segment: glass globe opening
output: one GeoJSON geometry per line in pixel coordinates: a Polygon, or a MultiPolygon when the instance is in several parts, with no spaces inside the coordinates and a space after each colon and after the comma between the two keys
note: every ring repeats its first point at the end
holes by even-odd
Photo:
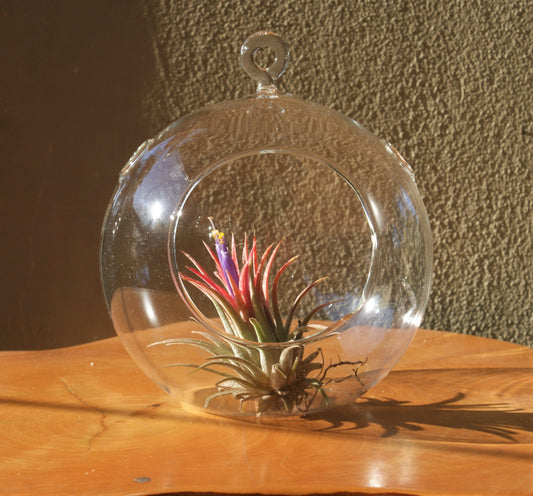
{"type": "MultiPolygon", "coordinates": [[[[229,244],[233,241],[239,259],[246,241],[251,246],[254,238],[257,242],[258,258],[270,245],[280,243],[276,258],[277,266],[271,270],[275,273],[285,261],[298,257],[281,278],[277,291],[280,307],[284,315],[302,290],[314,281],[322,280],[301,299],[293,317],[295,326],[312,309],[321,307],[313,317],[333,329],[338,321],[347,315],[356,312],[359,307],[370,272],[373,246],[371,229],[356,189],[329,164],[316,157],[287,150],[263,150],[227,159],[209,168],[206,173],[193,184],[177,207],[169,240],[170,267],[179,292],[197,319],[218,332],[223,331],[213,302],[186,278],[192,275],[191,257],[206,270],[214,273],[215,265],[207,248],[216,246],[210,236],[213,229],[210,219],[214,219],[217,229],[225,233],[229,244]]],[[[306,339],[324,331],[318,328],[305,335],[306,339]]],[[[270,278],[267,293],[271,290],[274,273],[270,278]]]]}

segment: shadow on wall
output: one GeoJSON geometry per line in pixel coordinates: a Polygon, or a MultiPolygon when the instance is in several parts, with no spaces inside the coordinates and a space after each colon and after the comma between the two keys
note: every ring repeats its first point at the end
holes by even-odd
{"type": "Polygon", "coordinates": [[[0,147],[2,151],[0,208],[2,219],[2,285],[0,298],[3,318],[0,349],[33,349],[59,347],[114,335],[101,292],[99,273],[99,248],[101,223],[121,167],[138,145],[149,133],[140,109],[146,82],[153,78],[151,44],[138,2],[71,2],[64,0],[52,4],[37,1],[3,3],[0,7],[0,56],[3,76],[0,80],[0,147]]]}

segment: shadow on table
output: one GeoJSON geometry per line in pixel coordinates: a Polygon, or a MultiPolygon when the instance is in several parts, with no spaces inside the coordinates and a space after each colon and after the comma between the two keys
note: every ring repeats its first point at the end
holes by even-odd
{"type": "MultiPolygon", "coordinates": [[[[362,431],[380,429],[380,437],[391,437],[407,432],[413,433],[427,431],[426,435],[416,436],[435,440],[439,437],[448,442],[453,441],[485,442],[488,438],[478,434],[496,436],[509,442],[524,442],[516,436],[533,432],[533,414],[519,409],[506,408],[506,404],[464,404],[466,394],[458,393],[453,397],[433,403],[413,405],[406,401],[391,399],[362,398],[354,405],[330,410],[321,414],[312,414],[305,417],[308,421],[319,421],[322,425],[319,430],[342,433],[358,430],[362,431]]],[[[533,442],[532,435],[529,441],[533,442]]]]}
{"type": "Polygon", "coordinates": [[[468,395],[463,393],[432,403],[420,404],[394,399],[360,398],[355,404],[331,409],[324,412],[286,419],[266,417],[224,418],[208,414],[194,415],[182,409],[177,402],[169,397],[160,403],[148,404],[135,409],[110,407],[86,400],[65,384],[67,390],[78,403],[71,404],[44,402],[18,398],[0,398],[0,408],[23,407],[51,410],[67,410],[99,413],[103,418],[112,415],[130,418],[148,418],[191,422],[192,417],[201,423],[255,426],[337,435],[360,435],[376,438],[382,437],[389,438],[441,441],[446,442],[533,444],[533,412],[516,407],[518,403],[467,403],[468,395]]]}

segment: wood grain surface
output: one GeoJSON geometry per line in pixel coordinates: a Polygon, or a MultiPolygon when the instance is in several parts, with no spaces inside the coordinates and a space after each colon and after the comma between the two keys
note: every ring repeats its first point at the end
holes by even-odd
{"type": "Polygon", "coordinates": [[[533,495],[533,353],[531,349],[507,343],[464,335],[420,330],[402,361],[386,378],[352,406],[303,419],[238,421],[188,412],[146,378],[124,350],[118,338],[58,350],[0,353],[0,493],[12,495],[137,495],[201,493],[302,495],[306,494],[485,495],[533,495]]]}

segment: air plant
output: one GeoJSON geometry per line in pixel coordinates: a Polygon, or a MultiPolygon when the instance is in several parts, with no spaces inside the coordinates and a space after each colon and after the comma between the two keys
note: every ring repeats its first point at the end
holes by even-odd
{"type": "Polygon", "coordinates": [[[168,340],[155,344],[182,344],[194,346],[207,352],[210,356],[201,364],[174,364],[170,366],[193,366],[193,372],[204,370],[221,377],[215,384],[215,392],[206,399],[204,407],[208,408],[212,400],[218,397],[230,395],[240,402],[241,411],[245,402],[255,401],[257,415],[270,410],[284,410],[288,413],[307,411],[318,393],[328,402],[325,386],[332,382],[337,382],[357,376],[358,369],[364,362],[339,361],[326,365],[321,348],[306,355],[304,335],[311,330],[319,332],[327,327],[312,324],[311,319],[323,308],[336,302],[328,302],[316,306],[301,319],[294,323],[296,311],[304,297],[326,278],[321,278],[307,285],[296,297],[283,317],[278,298],[281,277],[296,260],[296,256],[284,262],[274,275],[273,266],[282,241],[271,245],[259,256],[255,235],[250,245],[245,236],[240,261],[237,252],[237,245],[233,236],[229,249],[223,232],[218,231],[211,220],[215,250],[204,244],[215,266],[213,277],[190,254],[184,253],[192,265],[187,268],[188,274],[180,273],[181,279],[200,290],[211,302],[216,310],[227,337],[221,332],[215,333],[208,330],[196,332],[198,339],[186,338],[168,340]],[[350,366],[351,374],[340,378],[328,378],[329,371],[339,366],[350,366]]]}

